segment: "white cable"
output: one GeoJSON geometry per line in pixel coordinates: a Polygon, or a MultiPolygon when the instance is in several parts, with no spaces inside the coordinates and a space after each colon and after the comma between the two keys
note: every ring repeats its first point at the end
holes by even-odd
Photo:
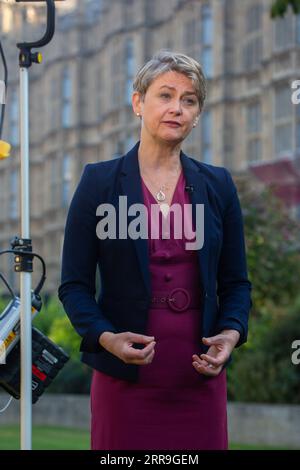
{"type": "Polygon", "coordinates": [[[13,398],[12,396],[11,396],[4,408],[0,409],[0,413],[3,413],[9,406],[13,398]]]}

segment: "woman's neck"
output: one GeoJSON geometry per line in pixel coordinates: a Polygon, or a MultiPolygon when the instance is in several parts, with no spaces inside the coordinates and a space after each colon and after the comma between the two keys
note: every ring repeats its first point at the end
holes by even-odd
{"type": "Polygon", "coordinates": [[[155,173],[162,172],[166,172],[177,173],[181,169],[180,152],[180,143],[174,144],[173,145],[167,144],[162,144],[157,142],[147,143],[141,140],[138,151],[138,157],[140,169],[150,172],[150,171],[155,173]]]}

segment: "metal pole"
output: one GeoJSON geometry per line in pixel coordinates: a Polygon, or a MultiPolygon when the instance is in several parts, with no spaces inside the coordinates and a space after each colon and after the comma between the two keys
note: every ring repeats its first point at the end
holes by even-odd
{"type": "MultiPolygon", "coordinates": [[[[31,307],[31,272],[20,272],[21,327],[20,337],[21,353],[21,395],[20,400],[21,410],[21,450],[32,450],[32,330],[31,307]]],[[[20,149],[21,169],[21,238],[30,239],[29,228],[30,223],[29,198],[29,100],[28,67],[20,67],[20,139],[21,145],[20,149]]]]}
{"type": "MultiPolygon", "coordinates": [[[[19,59],[20,71],[20,137],[21,145],[20,149],[21,165],[21,238],[30,240],[30,229],[29,190],[30,192],[29,177],[29,78],[29,68],[33,63],[41,63],[41,57],[39,53],[32,53],[30,49],[43,47],[51,41],[55,31],[55,7],[54,0],[45,0],[47,8],[47,25],[45,35],[40,39],[33,42],[16,43],[20,51],[19,59]]],[[[32,446],[32,328],[31,305],[31,272],[28,272],[28,266],[26,270],[20,272],[20,292],[21,310],[20,321],[21,376],[20,398],[21,402],[21,450],[31,450],[32,446]]],[[[16,0],[17,3],[26,3],[31,0],[16,0]]]]}

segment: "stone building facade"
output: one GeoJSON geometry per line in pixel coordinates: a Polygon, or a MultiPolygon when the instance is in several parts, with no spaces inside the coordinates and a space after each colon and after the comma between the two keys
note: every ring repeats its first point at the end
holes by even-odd
{"type": "MultiPolygon", "coordinates": [[[[56,33],[52,42],[42,50],[44,62],[30,68],[30,166],[31,234],[35,250],[46,259],[48,273],[45,288],[46,292],[55,292],[59,283],[61,251],[66,214],[74,190],[86,163],[115,158],[130,149],[139,138],[140,121],[133,113],[131,104],[132,82],[137,69],[160,48],[166,48],[189,54],[202,63],[208,82],[208,98],[199,123],[184,143],[183,149],[188,155],[205,162],[224,166],[233,172],[242,172],[252,167],[286,158],[297,161],[300,145],[300,106],[291,104],[292,82],[300,78],[300,18],[290,12],[285,18],[272,21],[269,14],[271,0],[68,0],[58,5],[56,33]]],[[[0,162],[0,249],[8,248],[11,236],[19,233],[20,207],[18,103],[19,99],[18,51],[15,45],[17,41],[42,36],[46,11],[41,3],[28,7],[0,1],[0,33],[9,66],[9,81],[3,138],[12,144],[12,156],[6,161],[0,162]]],[[[11,260],[1,261],[3,269],[12,283],[16,282],[15,275],[10,272],[11,260]]]]}

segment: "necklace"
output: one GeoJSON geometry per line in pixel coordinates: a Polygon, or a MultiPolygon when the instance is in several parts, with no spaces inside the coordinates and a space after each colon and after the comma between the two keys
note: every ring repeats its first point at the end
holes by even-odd
{"type": "MultiPolygon", "coordinates": [[[[170,189],[168,185],[164,184],[163,184],[159,186],[159,189],[157,193],[156,194],[156,198],[158,202],[158,203],[162,203],[166,199],[166,195],[164,191],[165,191],[170,189]]],[[[153,184],[151,180],[150,180],[152,184],[153,184]]],[[[148,176],[147,177],[149,180],[148,176]]],[[[181,169],[180,170],[181,172],[181,169]]]]}
{"type": "Polygon", "coordinates": [[[168,190],[169,189],[166,185],[162,185],[159,190],[157,194],[156,193],[156,198],[158,202],[163,202],[166,198],[166,194],[165,196],[164,190],[168,190]]]}

